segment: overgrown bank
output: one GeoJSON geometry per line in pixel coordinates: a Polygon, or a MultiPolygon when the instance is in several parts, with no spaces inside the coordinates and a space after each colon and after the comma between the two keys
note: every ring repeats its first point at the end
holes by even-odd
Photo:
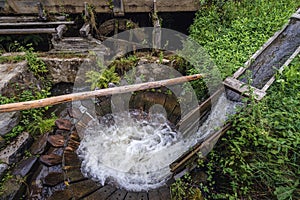
{"type": "MultiPolygon", "coordinates": [[[[300,139],[299,135],[300,129],[299,95],[300,87],[300,59],[299,55],[283,75],[278,75],[276,83],[272,86],[266,98],[261,102],[252,104],[248,109],[243,111],[233,119],[233,128],[221,139],[207,158],[199,162],[199,170],[204,171],[206,178],[201,183],[193,180],[194,174],[189,175],[175,184],[173,188],[173,199],[296,199],[300,199],[300,162],[299,158],[300,146],[300,139]]],[[[215,62],[224,77],[229,76],[241,66],[257,50],[277,31],[286,23],[289,17],[300,5],[296,0],[267,1],[263,0],[257,1],[241,0],[243,1],[215,1],[208,3],[199,11],[191,28],[191,35],[204,46],[215,62]]]]}

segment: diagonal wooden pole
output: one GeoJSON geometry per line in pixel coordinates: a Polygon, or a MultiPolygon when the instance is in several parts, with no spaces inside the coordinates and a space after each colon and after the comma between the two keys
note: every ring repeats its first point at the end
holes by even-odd
{"type": "Polygon", "coordinates": [[[203,77],[203,74],[194,74],[196,75],[185,76],[169,79],[144,83],[123,86],[111,88],[102,89],[98,90],[85,92],[75,93],[65,95],[57,96],[36,100],[0,105],[0,113],[7,112],[23,110],[48,106],[69,102],[74,101],[82,100],[92,98],[96,96],[104,96],[131,92],[160,87],[165,86],[178,84],[186,82],[195,80],[203,77]]]}

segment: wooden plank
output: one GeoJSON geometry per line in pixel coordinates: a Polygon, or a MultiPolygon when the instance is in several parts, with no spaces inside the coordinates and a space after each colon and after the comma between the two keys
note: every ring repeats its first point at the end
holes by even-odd
{"type": "Polygon", "coordinates": [[[162,200],[171,200],[171,195],[170,188],[166,186],[159,188],[159,190],[160,196],[162,200]]]}
{"type": "Polygon", "coordinates": [[[249,90],[249,86],[253,92],[255,99],[259,101],[260,100],[266,95],[266,92],[251,86],[245,85],[245,83],[231,77],[227,77],[223,83],[225,86],[245,96],[249,96],[250,95],[249,90]]]}
{"type": "Polygon", "coordinates": [[[125,200],[137,200],[138,198],[138,193],[134,192],[128,192],[125,198],[125,200]]]}
{"type": "Polygon", "coordinates": [[[149,200],[148,195],[146,192],[141,192],[139,193],[138,194],[137,199],[140,200],[149,200]]]}
{"type": "Polygon", "coordinates": [[[292,18],[300,20],[300,14],[296,13],[295,13],[290,17],[292,18]]]}
{"type": "Polygon", "coordinates": [[[114,193],[117,189],[114,187],[110,185],[106,185],[104,186],[88,196],[83,199],[85,200],[105,200],[114,193]]]}
{"type": "Polygon", "coordinates": [[[49,34],[56,33],[56,29],[54,28],[38,28],[40,29],[34,28],[31,28],[27,29],[0,29],[0,35],[5,35],[22,34],[49,34]]]}
{"type": "Polygon", "coordinates": [[[120,189],[116,191],[106,200],[123,200],[125,197],[127,193],[127,191],[125,190],[120,189]]]}
{"type": "Polygon", "coordinates": [[[25,26],[42,26],[59,25],[69,25],[74,24],[74,21],[55,21],[51,22],[22,22],[10,23],[12,22],[8,23],[0,23],[0,27],[7,26],[18,26],[16,27],[25,26]]]}
{"type": "MultiPolygon", "coordinates": [[[[190,112],[186,115],[182,117],[182,118],[176,125],[177,128],[181,126],[186,126],[184,125],[189,124],[189,121],[192,121],[194,117],[198,113],[203,113],[208,109],[210,108],[212,104],[213,104],[218,100],[218,96],[223,92],[224,92],[224,88],[220,88],[215,92],[208,98],[196,108],[190,112]]],[[[200,114],[198,115],[199,116],[200,114]]]]}
{"type": "MultiPolygon", "coordinates": [[[[225,125],[219,130],[212,134],[208,137],[203,140],[206,142],[201,142],[193,146],[192,150],[191,150],[183,157],[181,157],[175,161],[171,164],[170,165],[171,172],[176,173],[174,172],[178,173],[177,170],[178,169],[185,165],[184,164],[194,156],[201,151],[202,155],[205,156],[211,149],[208,148],[208,144],[212,144],[214,142],[231,127],[231,123],[228,123],[225,125]]],[[[212,146],[209,147],[212,148],[212,146]]]]}
{"type": "MultiPolygon", "coordinates": [[[[83,1],[71,0],[39,0],[45,10],[49,13],[81,13],[85,8],[83,1]]],[[[162,1],[157,1],[157,8],[158,12],[176,12],[193,11],[197,11],[200,7],[200,2],[197,0],[187,0],[183,1],[167,0],[162,1]]],[[[7,4],[1,12],[7,14],[11,13],[26,14],[38,13],[37,0],[10,0],[5,2],[7,4]]],[[[153,8],[153,0],[134,0],[136,1],[128,0],[123,0],[124,8],[125,13],[142,12],[151,12],[153,8]]],[[[112,4],[111,4],[105,0],[85,0],[89,5],[93,5],[97,13],[110,13],[112,4]]]]}
{"type": "Polygon", "coordinates": [[[176,78],[158,81],[129,85],[111,88],[102,89],[93,91],[76,93],[64,95],[42,99],[24,102],[7,104],[3,105],[0,105],[0,112],[7,112],[37,108],[42,107],[59,104],[67,102],[87,99],[92,98],[96,96],[104,96],[116,94],[127,93],[142,90],[154,88],[158,88],[163,86],[172,85],[183,83],[189,81],[195,80],[203,77],[200,73],[195,75],[185,76],[176,78]]]}
{"type": "Polygon", "coordinates": [[[150,190],[148,193],[149,200],[161,200],[160,197],[158,190],[150,190]]]}
{"type": "Polygon", "coordinates": [[[233,75],[234,78],[238,78],[240,75],[244,73],[244,71],[248,68],[242,67],[240,67],[233,75]]]}
{"type": "Polygon", "coordinates": [[[97,190],[101,188],[101,186],[95,182],[89,179],[90,180],[81,181],[70,185],[70,186],[67,188],[71,190],[74,197],[74,199],[79,199],[84,197],[90,194],[91,194],[97,190]]]}
{"type": "Polygon", "coordinates": [[[85,23],[81,28],[79,31],[81,36],[84,37],[88,37],[88,36],[90,32],[91,27],[89,23],[85,23]]]}

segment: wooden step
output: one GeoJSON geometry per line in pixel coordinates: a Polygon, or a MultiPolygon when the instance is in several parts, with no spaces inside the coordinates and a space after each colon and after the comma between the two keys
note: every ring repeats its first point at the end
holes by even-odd
{"type": "Polygon", "coordinates": [[[231,77],[227,77],[223,82],[224,85],[229,88],[245,96],[250,96],[250,94],[249,90],[250,88],[253,92],[254,97],[255,95],[255,99],[259,101],[260,100],[266,95],[266,92],[252,86],[250,86],[245,83],[231,77]]]}

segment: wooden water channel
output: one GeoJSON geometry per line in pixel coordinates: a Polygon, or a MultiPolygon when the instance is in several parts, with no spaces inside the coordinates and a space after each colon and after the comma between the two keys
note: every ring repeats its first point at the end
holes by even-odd
{"type": "MultiPolygon", "coordinates": [[[[39,161],[49,168],[61,165],[63,169],[56,172],[50,172],[45,178],[45,185],[50,188],[55,187],[60,184],[60,189],[52,190],[53,194],[48,198],[52,200],[67,199],[85,199],[94,200],[109,199],[113,200],[117,199],[124,200],[130,199],[147,200],[164,200],[171,199],[170,189],[170,185],[176,178],[180,177],[185,173],[193,169],[193,162],[201,156],[206,156],[211,150],[220,137],[231,127],[230,121],[217,131],[200,141],[187,152],[170,164],[170,170],[173,174],[172,178],[167,182],[165,186],[149,191],[134,192],[124,190],[112,185],[101,185],[94,181],[83,176],[80,170],[81,162],[76,154],[76,150],[80,143],[80,138],[76,129],[84,129],[91,118],[87,113],[83,113],[77,109],[71,109],[68,113],[68,118],[56,122],[57,127],[56,134],[49,136],[47,140],[51,147],[48,151],[44,152],[39,161]],[[70,122],[75,121],[76,126],[70,122]]],[[[263,45],[261,49],[256,52],[243,67],[242,67],[231,77],[224,79],[224,88],[218,90],[194,110],[185,116],[176,124],[187,128],[195,126],[194,119],[195,115],[200,113],[200,120],[204,119],[212,104],[216,101],[215,97],[224,92],[227,94],[227,98],[239,101],[244,96],[254,95],[257,101],[261,100],[267,93],[267,90],[275,80],[275,74],[277,69],[281,73],[285,66],[289,65],[294,58],[300,53],[300,9],[291,18],[288,23],[282,30],[278,32],[263,45]],[[270,57],[269,60],[276,59],[269,56],[271,50],[276,49],[285,48],[286,45],[290,47],[282,56],[276,57],[280,62],[280,66],[276,66],[276,70],[264,68],[264,65],[257,67],[258,65],[253,61],[270,57]],[[247,71],[251,71],[260,78],[253,77],[256,80],[249,86],[245,85],[246,79],[242,77],[247,71]],[[259,75],[259,71],[268,72],[265,79],[261,78],[264,75],[259,75]]],[[[20,104],[9,105],[0,105],[0,112],[12,111],[6,107],[15,108],[14,110],[21,109],[20,104]]],[[[58,101],[55,103],[61,103],[66,101],[58,101]]],[[[40,104],[40,106],[44,106],[48,104],[40,104]]],[[[70,102],[75,99],[69,98],[70,102]]],[[[157,84],[155,87],[162,86],[157,84]]],[[[195,77],[200,79],[200,76],[195,77]]],[[[85,97],[90,99],[90,96],[85,97]]]]}

